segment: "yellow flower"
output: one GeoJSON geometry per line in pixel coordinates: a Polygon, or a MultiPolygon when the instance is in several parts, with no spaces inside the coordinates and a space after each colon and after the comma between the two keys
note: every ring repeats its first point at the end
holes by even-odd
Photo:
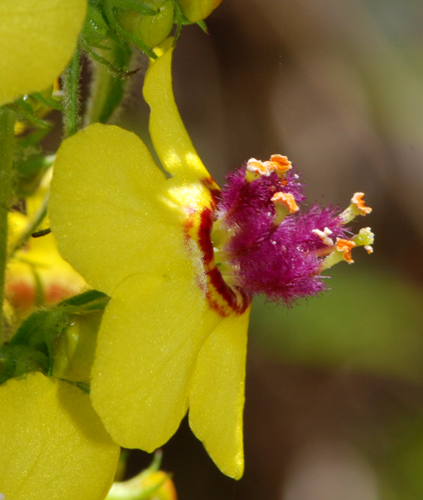
{"type": "Polygon", "coordinates": [[[54,80],[63,70],[70,59],[76,47],[77,39],[86,15],[87,0],[1,0],[0,5],[0,72],[1,76],[0,87],[0,105],[10,102],[25,94],[43,90],[51,85],[54,80]]]}
{"type": "Polygon", "coordinates": [[[105,498],[113,480],[119,454],[119,447],[113,443],[93,409],[88,396],[75,386],[60,380],[47,378],[42,373],[32,373],[21,379],[11,379],[0,387],[0,497],[6,500],[62,500],[67,498],[74,500],[97,500],[105,498]]]}
{"type": "MultiPolygon", "coordinates": [[[[87,288],[85,281],[58,253],[56,241],[52,233],[39,238],[30,238],[24,247],[15,252],[7,267],[5,288],[8,301],[19,315],[28,313],[31,308],[37,305],[44,305],[56,303],[80,292],[87,288]]],[[[8,240],[9,252],[25,232],[27,224],[40,208],[48,191],[51,177],[51,168],[44,176],[40,185],[34,194],[26,199],[27,216],[16,211],[9,214],[9,231],[8,240]]]]}
{"type": "Polygon", "coordinates": [[[95,124],[64,141],[57,155],[50,199],[50,221],[62,254],[85,278],[89,284],[112,297],[102,320],[92,373],[91,394],[93,405],[113,439],[122,446],[151,452],[165,443],[175,432],[188,409],[190,426],[219,468],[230,477],[241,478],[244,468],[242,433],[246,345],[250,300],[224,283],[213,257],[213,247],[209,236],[218,188],[200,160],[182,123],[174,101],[171,82],[171,49],[152,63],[147,73],[144,86],[144,95],[151,108],[150,133],[156,153],[171,178],[166,177],[156,165],[147,148],[137,136],[118,127],[95,124]]]}
{"type": "MultiPolygon", "coordinates": [[[[17,252],[8,265],[6,275],[6,297],[18,313],[28,313],[32,307],[39,305],[53,304],[70,297],[84,290],[87,286],[82,277],[72,269],[70,265],[59,256],[54,236],[50,234],[39,238],[31,238],[26,246],[17,252]]],[[[24,223],[28,220],[24,215],[13,213],[8,219],[15,225],[24,223]]]]}

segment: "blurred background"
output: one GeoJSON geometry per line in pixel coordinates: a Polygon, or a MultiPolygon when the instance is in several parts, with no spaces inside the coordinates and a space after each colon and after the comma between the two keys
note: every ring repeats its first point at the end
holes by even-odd
{"type": "MultiPolygon", "coordinates": [[[[222,476],[185,424],[164,448],[164,468],[173,473],[180,499],[313,500],[415,500],[423,499],[423,204],[423,1],[417,0],[225,0],[207,21],[209,37],[194,25],[184,29],[175,55],[174,78],[177,103],[193,142],[209,171],[221,185],[227,172],[252,157],[266,160],[272,153],[286,154],[302,173],[309,200],[346,207],[354,191],[364,191],[373,214],[358,221],[357,228],[370,225],[376,234],[375,254],[355,251],[353,267],[343,263],[331,270],[330,293],[304,302],[290,310],[255,301],[250,329],[245,414],[246,476],[239,483],[222,476]]],[[[145,137],[147,109],[139,105],[142,74],[134,85],[127,112],[120,119],[120,123],[145,137]]],[[[146,454],[134,453],[129,462],[134,472],[151,460],[146,454]]]]}

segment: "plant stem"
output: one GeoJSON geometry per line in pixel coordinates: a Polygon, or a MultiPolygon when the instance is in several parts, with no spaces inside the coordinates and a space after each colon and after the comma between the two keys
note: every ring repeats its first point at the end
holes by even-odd
{"type": "Polygon", "coordinates": [[[29,220],[18,240],[17,240],[15,244],[10,250],[9,254],[12,255],[24,245],[28,240],[31,236],[31,234],[35,232],[37,228],[45,218],[47,214],[48,193],[44,198],[33,218],[29,220]]]}
{"type": "MultiPolygon", "coordinates": [[[[22,247],[29,239],[43,221],[47,214],[48,192],[39,206],[36,212],[33,216],[27,223],[13,247],[10,247],[8,257],[12,257],[14,253],[22,247]]],[[[44,158],[43,164],[45,168],[51,167],[54,163],[55,155],[49,155],[44,158]]]]}
{"type": "Polygon", "coordinates": [[[79,87],[80,65],[80,57],[81,53],[79,45],[78,45],[70,62],[63,76],[64,90],[64,134],[66,138],[76,133],[78,129],[79,119],[79,87]]]}
{"type": "MultiPolygon", "coordinates": [[[[125,90],[129,83],[129,78],[124,78],[112,73],[111,68],[103,63],[93,62],[93,78],[91,84],[91,91],[84,120],[84,125],[88,125],[95,122],[106,123],[113,117],[119,108],[125,94],[125,90]]],[[[121,76],[125,74],[124,70],[129,66],[132,54],[128,44],[122,43],[119,46],[110,40],[110,50],[101,51],[101,56],[104,62],[114,65],[121,72],[121,76]]],[[[126,72],[127,76],[133,72],[126,72]]],[[[86,51],[90,47],[85,47],[86,51]]],[[[88,55],[93,57],[88,51],[88,55]]]]}
{"type": "Polygon", "coordinates": [[[14,137],[15,113],[6,106],[0,109],[0,346],[4,344],[3,306],[4,300],[5,274],[7,258],[8,215],[12,192],[12,171],[14,147],[14,137]]]}

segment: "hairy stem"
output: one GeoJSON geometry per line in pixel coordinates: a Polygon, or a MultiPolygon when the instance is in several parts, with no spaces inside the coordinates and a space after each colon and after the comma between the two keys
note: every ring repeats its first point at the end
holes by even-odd
{"type": "Polygon", "coordinates": [[[14,147],[14,137],[15,113],[6,106],[0,109],[0,347],[4,342],[3,306],[4,300],[5,276],[7,257],[8,212],[12,194],[12,171],[14,147]]]}
{"type": "Polygon", "coordinates": [[[81,53],[78,45],[70,62],[63,76],[64,90],[64,134],[66,138],[76,133],[78,129],[79,119],[79,87],[80,65],[80,57],[81,53]]]}

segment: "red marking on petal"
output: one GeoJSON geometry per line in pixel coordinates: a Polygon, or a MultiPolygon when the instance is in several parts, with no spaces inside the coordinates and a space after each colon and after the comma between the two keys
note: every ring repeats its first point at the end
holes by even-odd
{"type": "Polygon", "coordinates": [[[213,211],[216,207],[218,202],[221,198],[221,191],[220,189],[212,177],[207,177],[209,178],[204,178],[202,179],[202,183],[209,191],[212,197],[212,199],[214,204],[213,211]]]}
{"type": "MultiPolygon", "coordinates": [[[[211,233],[216,205],[214,202],[212,208],[204,207],[199,216],[199,222],[197,217],[190,217],[185,222],[185,231],[187,235],[187,239],[194,240],[197,244],[203,256],[203,265],[204,275],[199,277],[198,284],[204,291],[208,303],[211,309],[215,310],[220,316],[225,317],[233,313],[238,314],[242,314],[247,309],[251,302],[251,298],[245,294],[240,290],[231,288],[225,281],[215,261],[214,256],[213,244],[211,238],[211,233]],[[195,218],[199,223],[198,227],[195,227],[195,218]]],[[[214,201],[220,195],[220,191],[211,178],[213,189],[210,191],[214,201]]],[[[207,185],[210,181],[206,180],[203,184],[207,185]]]]}
{"type": "Polygon", "coordinates": [[[79,291],[72,289],[71,285],[64,285],[60,283],[55,283],[51,282],[46,288],[46,303],[51,304],[56,303],[60,301],[71,297],[79,291]]]}
{"type": "Polygon", "coordinates": [[[201,222],[198,231],[198,245],[204,256],[204,269],[207,279],[208,286],[206,292],[206,296],[210,307],[222,316],[226,316],[233,312],[237,314],[241,314],[246,310],[252,300],[239,290],[233,290],[225,281],[220,271],[215,262],[214,257],[213,245],[211,239],[211,234],[214,212],[206,207],[201,214],[201,222]]]}
{"type": "Polygon", "coordinates": [[[24,280],[11,280],[6,283],[6,288],[5,293],[7,298],[14,308],[21,311],[29,310],[35,303],[36,292],[35,287],[35,282],[31,283],[24,280]]]}
{"type": "Polygon", "coordinates": [[[212,263],[214,259],[213,245],[210,237],[212,228],[213,220],[213,211],[205,207],[201,214],[200,221],[200,226],[198,230],[198,244],[203,254],[204,258],[204,264],[208,266],[208,265],[212,263]]]}

